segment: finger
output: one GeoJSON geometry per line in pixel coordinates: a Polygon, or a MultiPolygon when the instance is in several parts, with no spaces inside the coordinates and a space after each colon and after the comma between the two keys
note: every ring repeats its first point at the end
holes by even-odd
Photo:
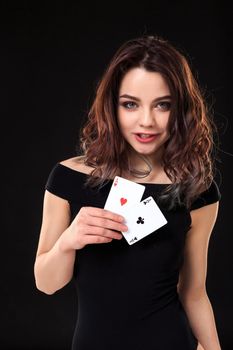
{"type": "Polygon", "coordinates": [[[88,236],[87,237],[86,244],[84,245],[91,244],[107,243],[108,243],[112,241],[112,238],[100,236],[90,235],[88,236]]]}
{"type": "Polygon", "coordinates": [[[114,230],[104,229],[106,228],[97,227],[93,228],[92,226],[86,227],[85,237],[92,236],[96,236],[105,237],[113,239],[121,239],[123,237],[121,233],[113,231],[114,230]]]}
{"type": "Polygon", "coordinates": [[[105,209],[93,207],[86,207],[86,208],[88,215],[90,215],[96,217],[101,217],[109,219],[115,221],[119,222],[123,222],[124,221],[124,217],[118,214],[117,214],[105,209]]]}
{"type": "Polygon", "coordinates": [[[88,221],[88,225],[93,226],[97,226],[103,228],[107,228],[113,230],[126,232],[128,229],[128,228],[125,224],[114,221],[104,218],[89,216],[88,221]]]}

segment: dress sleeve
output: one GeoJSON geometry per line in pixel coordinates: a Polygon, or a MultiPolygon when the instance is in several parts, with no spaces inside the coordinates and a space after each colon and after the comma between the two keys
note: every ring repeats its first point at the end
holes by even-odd
{"type": "Polygon", "coordinates": [[[200,208],[209,204],[215,203],[221,199],[221,194],[218,186],[214,179],[209,188],[203,192],[195,199],[191,205],[190,210],[190,211],[196,209],[200,208]]]}
{"type": "Polygon", "coordinates": [[[49,174],[47,181],[45,185],[45,190],[46,190],[57,196],[67,200],[71,200],[72,196],[72,182],[69,178],[67,172],[66,172],[64,167],[62,167],[58,162],[52,169],[50,173],[49,174]]]}

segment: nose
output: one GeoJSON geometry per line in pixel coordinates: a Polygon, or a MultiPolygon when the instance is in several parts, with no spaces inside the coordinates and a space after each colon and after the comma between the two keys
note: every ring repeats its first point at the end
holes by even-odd
{"type": "Polygon", "coordinates": [[[153,127],[155,122],[153,114],[151,110],[150,109],[146,109],[144,110],[143,110],[140,116],[139,123],[140,127],[148,128],[153,127]]]}

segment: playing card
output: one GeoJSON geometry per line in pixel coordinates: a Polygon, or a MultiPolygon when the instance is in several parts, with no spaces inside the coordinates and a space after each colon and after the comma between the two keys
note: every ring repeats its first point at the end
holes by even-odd
{"type": "Polygon", "coordinates": [[[118,176],[116,176],[111,187],[108,197],[105,204],[104,208],[118,214],[122,214],[125,210],[134,204],[139,203],[142,197],[145,190],[145,186],[123,178],[118,176]]]}
{"type": "Polygon", "coordinates": [[[124,210],[122,214],[125,219],[125,223],[128,227],[128,232],[121,232],[129,244],[131,245],[135,243],[153,232],[167,223],[167,220],[154,200],[153,197],[150,196],[138,204],[134,205],[129,208],[124,210]]]}

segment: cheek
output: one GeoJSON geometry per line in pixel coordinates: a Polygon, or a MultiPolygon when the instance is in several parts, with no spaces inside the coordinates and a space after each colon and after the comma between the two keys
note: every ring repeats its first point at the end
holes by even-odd
{"type": "Polygon", "coordinates": [[[161,128],[165,129],[163,130],[167,129],[169,120],[169,114],[167,115],[162,115],[158,122],[161,128]]]}
{"type": "Polygon", "coordinates": [[[122,129],[123,123],[123,119],[121,113],[118,112],[117,119],[119,128],[122,129]]]}
{"type": "Polygon", "coordinates": [[[118,123],[118,127],[122,135],[123,134],[124,134],[125,125],[124,124],[124,118],[123,120],[122,115],[118,114],[118,119],[117,117],[118,123]]]}
{"type": "Polygon", "coordinates": [[[132,124],[131,121],[131,120],[127,114],[122,112],[123,111],[119,112],[118,113],[118,123],[121,130],[127,129],[132,124]]]}
{"type": "Polygon", "coordinates": [[[170,132],[168,127],[169,125],[169,115],[166,119],[166,121],[164,123],[164,131],[166,135],[166,140],[170,138],[170,132]]]}

